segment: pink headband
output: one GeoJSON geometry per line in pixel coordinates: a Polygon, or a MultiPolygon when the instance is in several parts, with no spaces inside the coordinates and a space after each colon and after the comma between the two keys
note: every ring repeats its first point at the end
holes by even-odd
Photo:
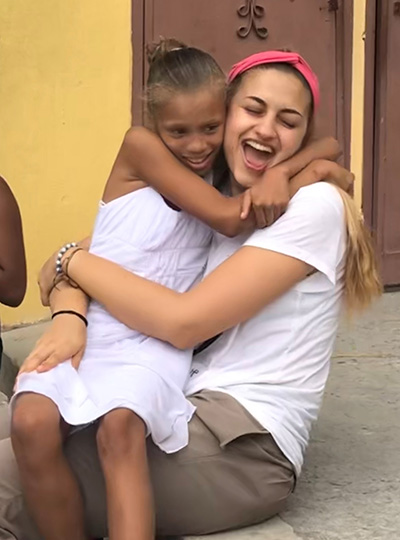
{"type": "Polygon", "coordinates": [[[315,110],[318,108],[320,100],[319,82],[317,77],[309,65],[300,55],[296,53],[276,51],[272,50],[254,54],[244,59],[233,66],[228,75],[228,83],[230,83],[239,75],[254,67],[265,64],[285,63],[291,65],[303,75],[309,86],[311,91],[315,110]]]}

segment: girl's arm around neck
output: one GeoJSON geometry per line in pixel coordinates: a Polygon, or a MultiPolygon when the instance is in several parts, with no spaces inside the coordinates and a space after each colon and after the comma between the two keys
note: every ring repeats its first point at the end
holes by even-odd
{"type": "Polygon", "coordinates": [[[227,236],[234,236],[245,230],[251,230],[255,228],[252,219],[245,221],[241,220],[241,197],[233,198],[227,198],[201,178],[178,161],[154,132],[142,127],[134,127],[127,132],[116,163],[119,167],[123,166],[126,170],[124,177],[138,179],[152,187],[170,201],[183,210],[204,222],[217,231],[227,236]]]}
{"type": "Polygon", "coordinates": [[[332,137],[325,137],[310,142],[296,154],[278,166],[282,168],[286,171],[289,178],[293,177],[297,174],[313,161],[321,159],[335,161],[340,157],[341,153],[338,141],[332,137]]]}
{"type": "Polygon", "coordinates": [[[111,314],[126,325],[146,334],[168,342],[180,349],[190,348],[203,341],[254,316],[260,310],[306,277],[311,267],[298,259],[255,247],[243,247],[206,277],[201,283],[186,293],[180,293],[132,274],[111,262],[82,251],[77,252],[70,261],[68,271],[70,276],[88,295],[104,305],[111,314]]]}

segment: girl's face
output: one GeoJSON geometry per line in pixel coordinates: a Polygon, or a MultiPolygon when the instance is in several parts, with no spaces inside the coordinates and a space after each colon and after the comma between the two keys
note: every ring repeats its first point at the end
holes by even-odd
{"type": "Polygon", "coordinates": [[[183,92],[167,99],[165,104],[160,107],[155,120],[155,129],[165,144],[177,158],[186,166],[201,176],[211,171],[216,156],[223,142],[225,115],[225,95],[224,90],[216,87],[206,87],[190,92],[183,92]]]}
{"type": "Polygon", "coordinates": [[[265,170],[276,165],[294,155],[300,148],[307,131],[311,101],[310,94],[296,75],[271,68],[265,69],[255,69],[244,75],[240,85],[230,104],[226,123],[224,145],[225,154],[229,167],[236,182],[234,187],[236,191],[249,187],[258,180],[265,170]]]}

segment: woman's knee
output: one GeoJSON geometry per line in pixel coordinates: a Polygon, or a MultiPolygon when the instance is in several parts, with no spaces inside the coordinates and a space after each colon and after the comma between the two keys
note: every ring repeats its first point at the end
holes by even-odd
{"type": "Polygon", "coordinates": [[[35,394],[22,394],[16,399],[12,416],[11,425],[11,438],[14,445],[24,445],[39,442],[43,445],[43,440],[55,435],[57,440],[60,428],[60,416],[57,408],[52,401],[43,396],[35,394]]]}
{"type": "Polygon", "coordinates": [[[146,429],[143,421],[135,413],[128,409],[121,408],[112,411],[103,417],[100,423],[97,433],[97,443],[99,455],[103,459],[113,456],[131,454],[145,446],[145,439],[146,429]]]}

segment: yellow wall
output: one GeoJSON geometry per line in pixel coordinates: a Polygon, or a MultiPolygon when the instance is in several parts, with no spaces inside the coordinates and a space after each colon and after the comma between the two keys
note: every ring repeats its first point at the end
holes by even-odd
{"type": "Polygon", "coordinates": [[[362,196],[362,180],[363,158],[363,140],[364,118],[364,74],[365,58],[364,37],[366,18],[366,0],[354,0],[354,16],[353,39],[353,70],[352,93],[351,143],[351,168],[356,177],[354,196],[357,203],[361,208],[362,196]]]}
{"type": "MultiPolygon", "coordinates": [[[[0,124],[1,128],[0,171],[8,180],[19,202],[23,216],[29,275],[28,293],[22,306],[15,310],[0,308],[3,324],[33,322],[48,315],[39,303],[36,282],[37,272],[46,256],[64,242],[80,238],[89,232],[95,215],[98,199],[124,132],[130,123],[131,77],[131,0],[42,0],[34,2],[23,0],[0,0],[0,124]]],[[[361,206],[363,147],[364,41],[366,0],[354,0],[354,16],[351,166],[357,177],[355,196],[361,206]]]]}
{"type": "Polygon", "coordinates": [[[131,0],[43,0],[32,2],[24,0],[1,0],[0,5],[0,119],[1,133],[0,156],[0,173],[8,180],[19,202],[23,218],[29,275],[28,293],[22,306],[15,310],[1,308],[1,317],[4,324],[34,321],[44,317],[46,312],[39,304],[35,277],[42,262],[54,249],[65,241],[79,239],[90,231],[101,192],[124,132],[130,123],[131,75],[130,12],[131,0]]]}

